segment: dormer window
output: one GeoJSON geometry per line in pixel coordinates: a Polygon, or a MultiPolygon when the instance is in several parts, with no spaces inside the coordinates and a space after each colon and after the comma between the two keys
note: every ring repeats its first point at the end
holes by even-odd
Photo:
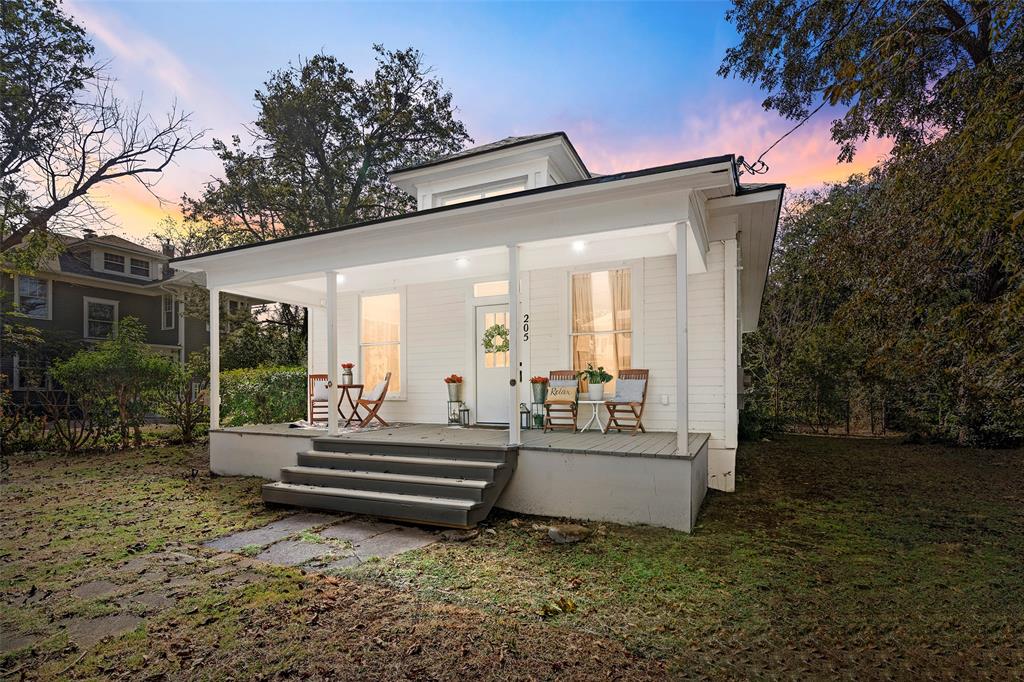
{"type": "Polygon", "coordinates": [[[104,258],[103,262],[105,271],[123,272],[125,271],[125,256],[111,253],[104,253],[104,258]]]}
{"type": "Polygon", "coordinates": [[[146,260],[131,258],[130,262],[131,274],[134,275],[149,278],[150,276],[150,262],[146,260]]]}
{"type": "Polygon", "coordinates": [[[522,191],[527,189],[527,176],[522,176],[516,178],[459,189],[434,195],[434,207],[446,206],[522,191]]]}

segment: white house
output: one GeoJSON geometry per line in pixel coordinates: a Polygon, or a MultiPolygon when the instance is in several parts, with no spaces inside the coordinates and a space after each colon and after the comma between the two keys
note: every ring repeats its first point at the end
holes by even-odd
{"type": "MultiPolygon", "coordinates": [[[[330,421],[320,430],[271,425],[220,429],[217,408],[211,412],[211,469],[223,474],[253,474],[277,481],[263,487],[267,501],[347,510],[449,525],[473,525],[495,505],[520,512],[659,525],[690,531],[707,487],[731,492],[734,486],[742,334],[755,330],[785,186],[740,184],[734,155],[725,155],[605,176],[590,173],[563,132],[506,139],[391,173],[391,181],[417,199],[418,211],[321,232],[176,259],[175,268],[205,272],[213,311],[221,293],[299,304],[310,309],[309,372],[329,374],[330,421]],[[590,361],[616,374],[625,367],[649,369],[643,434],[555,431],[521,428],[521,405],[531,405],[530,377],[555,370],[582,369],[590,361]],[[338,419],[340,362],[355,362],[355,381],[370,388],[389,370],[393,377],[380,413],[394,427],[362,430],[345,427],[338,419]],[[444,377],[463,375],[462,396],[473,427],[450,426],[444,377]],[[495,323],[509,327],[508,352],[486,352],[481,339],[495,323]]],[[[219,371],[216,351],[211,361],[211,406],[219,408],[219,371]]],[[[586,420],[598,405],[580,404],[581,422],[586,420]]],[[[211,339],[217,340],[218,318],[211,314],[211,339]]]]}

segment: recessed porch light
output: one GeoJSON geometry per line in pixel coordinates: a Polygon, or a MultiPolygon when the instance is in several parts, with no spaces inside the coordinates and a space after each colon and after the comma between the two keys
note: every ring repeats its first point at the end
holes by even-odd
{"type": "Polygon", "coordinates": [[[460,257],[455,260],[455,264],[460,268],[464,268],[468,267],[469,263],[469,259],[464,257],[460,257]]]}
{"type": "Polygon", "coordinates": [[[586,248],[586,242],[581,240],[577,240],[572,242],[572,247],[573,251],[579,253],[583,252],[586,248]]]}

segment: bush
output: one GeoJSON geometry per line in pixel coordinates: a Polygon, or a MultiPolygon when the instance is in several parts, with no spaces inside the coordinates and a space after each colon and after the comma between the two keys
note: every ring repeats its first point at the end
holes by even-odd
{"type": "Polygon", "coordinates": [[[155,402],[159,414],[172,424],[178,427],[183,444],[193,442],[197,429],[208,419],[208,407],[204,398],[209,384],[209,364],[208,355],[201,353],[192,353],[184,367],[175,363],[171,369],[167,380],[155,389],[155,402]]]}
{"type": "Polygon", "coordinates": [[[221,403],[222,423],[226,426],[237,426],[256,423],[263,424],[289,422],[305,418],[307,407],[307,369],[300,367],[260,367],[256,368],[230,370],[221,374],[221,403]]]}

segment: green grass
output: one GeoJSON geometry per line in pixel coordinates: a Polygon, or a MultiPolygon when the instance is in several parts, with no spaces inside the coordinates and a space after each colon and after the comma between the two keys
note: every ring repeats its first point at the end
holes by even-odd
{"type": "MultiPolygon", "coordinates": [[[[1024,563],[1024,452],[967,450],[902,445],[894,441],[789,437],[741,448],[735,494],[710,493],[693,535],[653,528],[591,523],[595,535],[576,545],[556,545],[545,539],[548,520],[495,512],[487,523],[494,531],[467,543],[442,543],[346,571],[338,578],[247,563],[194,548],[203,540],[266,523],[282,514],[264,509],[255,479],[211,478],[206,471],[201,448],[151,447],[138,452],[85,456],[20,456],[12,459],[11,480],[3,485],[5,513],[0,519],[0,630],[36,637],[35,645],[0,657],[0,673],[30,671],[43,678],[163,675],[177,680],[267,677],[567,679],[685,677],[1024,677],[1024,563]],[[116,564],[181,544],[202,560],[172,571],[193,581],[176,605],[148,617],[145,626],[86,652],[69,647],[60,620],[116,611],[118,598],[82,600],[70,595],[71,587],[92,580],[125,581],[116,564]],[[228,563],[255,574],[250,583],[232,590],[212,570],[228,563]],[[44,598],[28,601],[32,588],[44,598]]],[[[327,541],[311,532],[305,540],[327,541]]]]}

